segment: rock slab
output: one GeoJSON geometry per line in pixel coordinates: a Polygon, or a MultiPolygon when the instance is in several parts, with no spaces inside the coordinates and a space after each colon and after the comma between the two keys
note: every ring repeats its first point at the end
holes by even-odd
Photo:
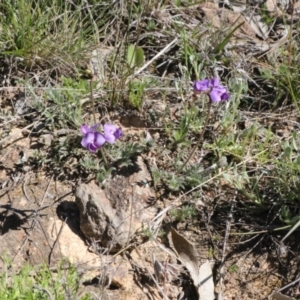
{"type": "Polygon", "coordinates": [[[106,247],[111,252],[115,252],[127,245],[137,230],[141,228],[143,223],[146,227],[148,223],[156,214],[157,210],[151,204],[155,196],[153,189],[143,183],[151,181],[151,177],[148,170],[141,157],[138,157],[134,168],[131,168],[129,173],[124,172],[116,175],[107,182],[104,190],[93,182],[79,185],[76,191],[76,203],[79,209],[80,215],[80,228],[85,237],[91,242],[100,242],[101,246],[106,247]]]}

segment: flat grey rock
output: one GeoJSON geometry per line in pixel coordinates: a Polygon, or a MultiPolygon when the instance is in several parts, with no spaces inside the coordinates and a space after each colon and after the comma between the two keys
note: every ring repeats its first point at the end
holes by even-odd
{"type": "Polygon", "coordinates": [[[143,223],[146,227],[148,223],[156,214],[157,210],[151,204],[155,195],[153,189],[147,185],[143,184],[145,181],[151,181],[151,177],[141,157],[138,158],[135,166],[122,174],[116,175],[107,182],[104,190],[92,182],[87,184],[80,184],[76,190],[76,203],[80,212],[80,228],[85,237],[91,242],[100,242],[101,246],[108,248],[109,251],[114,252],[127,245],[137,230],[141,228],[143,223]]]}

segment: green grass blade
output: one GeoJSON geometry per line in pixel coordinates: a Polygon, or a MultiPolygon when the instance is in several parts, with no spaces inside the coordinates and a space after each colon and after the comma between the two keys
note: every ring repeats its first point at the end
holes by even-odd
{"type": "MultiPolygon", "coordinates": [[[[225,47],[228,43],[236,30],[237,30],[245,23],[243,22],[242,22],[235,27],[234,28],[224,39],[221,43],[216,46],[214,52],[216,54],[220,53],[225,47]]],[[[234,23],[235,24],[238,20],[234,23]]]]}

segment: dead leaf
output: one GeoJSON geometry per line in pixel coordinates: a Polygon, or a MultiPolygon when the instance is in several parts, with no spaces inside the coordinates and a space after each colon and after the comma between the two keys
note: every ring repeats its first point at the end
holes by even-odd
{"type": "Polygon", "coordinates": [[[231,0],[227,2],[230,2],[230,6],[231,6],[234,12],[239,13],[240,13],[246,10],[246,1],[244,0],[231,0]]]}
{"type": "Polygon", "coordinates": [[[186,239],[181,235],[172,227],[171,232],[171,236],[173,244],[173,246],[177,253],[180,259],[180,260],[187,269],[189,272],[193,281],[195,286],[198,287],[199,281],[199,269],[198,264],[197,253],[193,245],[186,239]]]}
{"type": "Polygon", "coordinates": [[[257,15],[248,16],[244,16],[256,34],[257,35],[262,38],[265,39],[267,39],[269,33],[269,29],[268,25],[264,22],[263,23],[262,18],[260,15],[256,14],[257,15]]]}
{"type": "Polygon", "coordinates": [[[286,296],[280,293],[277,293],[273,295],[273,299],[276,300],[295,300],[297,299],[287,296],[286,296]]]}
{"type": "Polygon", "coordinates": [[[199,283],[198,292],[201,300],[203,299],[208,300],[213,300],[215,299],[214,292],[214,285],[212,271],[211,266],[209,261],[208,260],[200,266],[199,275],[199,283]]]}
{"type": "Polygon", "coordinates": [[[173,228],[171,230],[171,235],[173,246],[176,251],[178,255],[180,260],[189,272],[196,288],[200,299],[203,300],[214,300],[214,286],[211,267],[209,261],[207,261],[201,265],[199,270],[198,264],[197,253],[193,245],[173,228]]]}
{"type": "Polygon", "coordinates": [[[152,261],[155,275],[158,282],[169,282],[180,273],[180,266],[173,264],[169,262],[169,258],[166,259],[166,261],[161,261],[157,260],[154,253],[152,253],[152,261]]]}

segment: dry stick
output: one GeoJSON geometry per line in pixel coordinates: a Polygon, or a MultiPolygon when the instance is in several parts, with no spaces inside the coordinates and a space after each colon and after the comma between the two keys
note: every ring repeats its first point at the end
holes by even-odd
{"type": "Polygon", "coordinates": [[[153,281],[157,287],[163,297],[164,300],[169,300],[169,298],[167,297],[157,281],[152,274],[145,263],[145,262],[141,255],[136,247],[135,248],[135,249],[144,266],[145,270],[146,269],[150,276],[153,281]]]}
{"type": "Polygon", "coordinates": [[[13,263],[20,252],[22,251],[26,244],[29,239],[29,238],[30,237],[26,236],[23,241],[22,244],[17,251],[12,260],[12,265],[13,263]]]}
{"type": "MultiPolygon", "coordinates": [[[[125,40],[125,44],[128,44],[128,30],[130,26],[128,22],[127,28],[125,31],[125,37],[121,37],[121,42],[118,44],[119,38],[121,34],[121,22],[117,22],[116,36],[115,40],[116,40],[118,45],[116,47],[115,45],[116,50],[115,54],[114,54],[112,62],[112,66],[115,66],[116,60],[117,62],[117,57],[120,53],[122,45],[124,44],[124,40],[125,40]]],[[[112,95],[110,97],[110,105],[112,109],[115,102],[114,100],[116,95],[116,90],[115,86],[116,79],[112,79],[113,69],[115,68],[112,67],[109,74],[108,78],[108,82],[112,81],[113,83],[112,95]]],[[[123,15],[124,11],[124,1],[120,1],[121,15],[123,15]]],[[[123,75],[123,73],[126,64],[122,64],[122,69],[120,70],[123,75]]],[[[125,51],[124,54],[123,59],[125,59],[125,51]]],[[[123,77],[122,75],[122,79],[123,81],[123,77]]]]}
{"type": "MultiPolygon", "coordinates": [[[[37,213],[43,209],[49,207],[53,205],[47,205],[43,206],[43,204],[45,200],[47,194],[50,186],[52,182],[53,178],[53,176],[52,176],[47,186],[42,199],[40,203],[38,204],[39,206],[38,210],[37,208],[34,214],[37,215],[37,213]]],[[[39,224],[41,229],[43,233],[46,238],[46,241],[50,249],[51,247],[51,246],[47,238],[47,235],[44,229],[39,221],[36,220],[38,219],[34,219],[35,224],[33,225],[35,226],[37,222],[39,224]]],[[[23,183],[23,190],[26,197],[28,200],[28,197],[25,186],[23,183]]],[[[37,245],[36,246],[38,249],[37,245]]]]}
{"type": "MultiPolygon", "coordinates": [[[[244,232],[231,232],[230,235],[244,235],[242,236],[247,235],[258,235],[263,233],[267,233],[271,231],[273,232],[278,231],[285,230],[291,228],[291,225],[287,225],[282,227],[277,228],[258,231],[244,232]]],[[[283,239],[288,238],[286,237],[292,233],[292,232],[291,232],[283,239]]],[[[297,228],[293,229],[294,232],[295,229],[297,228]]],[[[282,239],[281,242],[283,241],[282,239]]]]}
{"type": "Polygon", "coordinates": [[[164,269],[163,284],[163,289],[165,293],[167,290],[166,284],[168,279],[167,274],[168,264],[169,258],[168,255],[164,264],[164,269]]]}
{"type": "Polygon", "coordinates": [[[133,204],[134,188],[134,184],[131,184],[132,190],[132,194],[131,201],[130,205],[131,205],[130,209],[130,213],[129,228],[128,233],[127,242],[125,247],[127,248],[128,247],[131,235],[132,220],[133,218],[133,204]]]}
{"type": "MultiPolygon", "coordinates": [[[[67,218],[65,219],[61,225],[58,232],[57,231],[56,222],[53,224],[56,235],[56,238],[52,246],[52,248],[49,244],[50,250],[50,252],[48,256],[48,264],[50,267],[51,263],[52,254],[55,248],[56,244],[58,244],[59,250],[61,255],[62,251],[60,245],[58,242],[63,229],[65,224],[66,224],[67,220],[67,218]]],[[[47,188],[47,190],[50,184],[50,182],[47,188]]],[[[54,214],[53,210],[53,206],[52,209],[52,211],[54,214]]],[[[53,177],[53,175],[51,179],[52,181],[53,177]]],[[[54,201],[53,203],[55,203],[54,201]]],[[[44,198],[43,199],[44,201],[44,198]]],[[[43,201],[42,202],[43,204],[43,201]]]]}
{"type": "Polygon", "coordinates": [[[131,78],[139,74],[140,73],[156,60],[158,58],[170,49],[173,45],[177,43],[178,39],[179,38],[175,38],[174,40],[167,45],[158,53],[150,60],[143,66],[139,69],[131,76],[128,78],[131,78]]]}
{"type": "Polygon", "coordinates": [[[290,237],[290,233],[291,235],[300,225],[300,219],[291,229],[281,240],[280,243],[282,243],[289,235],[290,237]]]}
{"type": "MultiPolygon", "coordinates": [[[[205,185],[224,174],[233,169],[233,167],[230,168],[216,175],[201,183],[187,192],[183,194],[173,201],[173,203],[168,206],[161,211],[158,215],[154,217],[151,221],[152,222],[156,221],[153,227],[158,228],[162,222],[167,212],[178,205],[180,200],[189,194],[196,190],[205,185]]],[[[251,157],[250,157],[243,161],[237,164],[236,167],[238,167],[248,162],[262,154],[267,151],[266,149],[251,157]]]]}
{"type": "Polygon", "coordinates": [[[212,103],[209,98],[208,110],[207,115],[204,126],[200,134],[200,136],[197,143],[193,149],[189,156],[180,168],[178,172],[179,174],[182,171],[190,159],[192,159],[193,156],[196,150],[199,146],[203,139],[204,133],[206,130],[210,116],[211,111],[212,103]]]}
{"type": "MultiPolygon", "coordinates": [[[[141,32],[141,25],[140,27],[141,20],[141,16],[143,13],[142,11],[138,18],[136,22],[136,41],[134,45],[135,46],[134,49],[133,56],[132,54],[131,61],[129,63],[130,66],[134,60],[134,58],[137,48],[137,44],[138,44],[141,32]]],[[[131,19],[132,15],[133,0],[131,0],[130,3],[131,10],[129,14],[131,19]]],[[[128,46],[128,30],[129,26],[127,27],[126,36],[126,43],[128,46]]],[[[124,89],[124,83],[125,85],[126,77],[124,81],[122,79],[122,85],[121,87],[123,91],[124,89]]],[[[147,9],[146,10],[147,12],[147,9]]]]}
{"type": "Polygon", "coordinates": [[[36,289],[45,293],[48,295],[50,300],[53,300],[54,299],[52,295],[46,288],[36,284],[33,285],[34,289],[36,289]]]}
{"type": "MultiPolygon", "coordinates": [[[[12,138],[13,137],[18,135],[20,133],[15,133],[17,134],[10,135],[7,137],[1,140],[0,141],[0,145],[1,145],[12,138]]],[[[37,120],[36,122],[34,122],[31,124],[21,129],[23,130],[19,131],[22,132],[24,130],[28,129],[32,127],[34,127],[34,126],[39,124],[37,120]]],[[[17,140],[21,139],[22,138],[24,137],[19,137],[21,138],[18,138],[15,140],[11,142],[11,144],[17,140]]]]}
{"type": "Polygon", "coordinates": [[[278,293],[286,289],[300,281],[300,278],[297,278],[297,279],[283,287],[278,290],[277,293],[278,293]]]}
{"type": "MultiPolygon", "coordinates": [[[[14,261],[19,253],[20,253],[29,239],[29,236],[26,236],[22,244],[16,253],[12,260],[13,263],[14,261]]],[[[48,185],[47,186],[45,193],[44,192],[43,198],[41,202],[41,204],[39,204],[39,208],[35,211],[37,212],[39,211],[44,201],[46,193],[47,193],[49,187],[51,182],[52,182],[53,176],[52,176],[48,185]]],[[[38,221],[34,218],[29,229],[31,231],[33,230],[37,222],[38,221]]],[[[23,190],[26,198],[28,199],[28,195],[27,195],[24,183],[23,186],[23,190]]],[[[39,249],[38,246],[37,248],[39,249]]]]}
{"type": "MultiPolygon", "coordinates": [[[[60,246],[58,242],[59,240],[59,238],[65,225],[67,221],[67,217],[66,220],[63,221],[61,226],[60,227],[59,231],[57,234],[56,226],[55,222],[54,224],[56,232],[56,238],[53,244],[49,254],[48,257],[48,263],[49,267],[51,265],[51,261],[52,255],[56,245],[57,243],[60,246]]],[[[61,250],[60,248],[60,252],[61,254],[61,250]]]]}
{"type": "MultiPolygon", "coordinates": [[[[183,198],[184,197],[192,192],[196,190],[202,186],[203,186],[224,174],[229,170],[233,170],[235,168],[233,167],[230,168],[210,178],[204,182],[203,182],[197,186],[193,188],[179,197],[179,199],[183,198]]],[[[258,153],[252,157],[250,157],[239,163],[234,167],[238,167],[248,162],[262,154],[268,150],[266,149],[258,153]]],[[[177,200],[173,201],[176,202],[176,201],[177,200]]]]}
{"type": "MultiPolygon", "coordinates": [[[[231,245],[239,245],[248,243],[259,236],[259,234],[257,234],[255,235],[250,238],[246,240],[241,241],[236,243],[231,243],[231,245]]],[[[231,233],[230,234],[231,236],[231,233]]]]}
{"type": "Polygon", "coordinates": [[[289,55],[288,59],[289,67],[291,67],[292,63],[292,42],[293,36],[292,38],[293,26],[294,15],[295,5],[296,1],[294,0],[291,1],[292,6],[291,19],[290,29],[289,36],[289,42],[288,49],[289,55]]]}
{"type": "Polygon", "coordinates": [[[219,284],[221,289],[218,295],[218,300],[220,300],[224,297],[222,296],[223,292],[223,288],[224,270],[224,266],[226,254],[226,247],[229,236],[229,234],[233,217],[234,208],[236,203],[236,198],[237,192],[235,192],[235,194],[233,198],[231,207],[226,226],[226,230],[224,240],[222,252],[221,266],[220,271],[220,277],[219,284]]]}
{"type": "MultiPolygon", "coordinates": [[[[244,255],[243,254],[244,259],[245,261],[245,259],[251,252],[251,250],[252,252],[254,248],[255,249],[257,245],[259,245],[265,236],[264,234],[257,242],[258,243],[255,243],[253,247],[244,255]]],[[[243,260],[242,259],[241,257],[239,261],[243,260]]],[[[251,266],[250,268],[252,268],[251,266]]]]}

